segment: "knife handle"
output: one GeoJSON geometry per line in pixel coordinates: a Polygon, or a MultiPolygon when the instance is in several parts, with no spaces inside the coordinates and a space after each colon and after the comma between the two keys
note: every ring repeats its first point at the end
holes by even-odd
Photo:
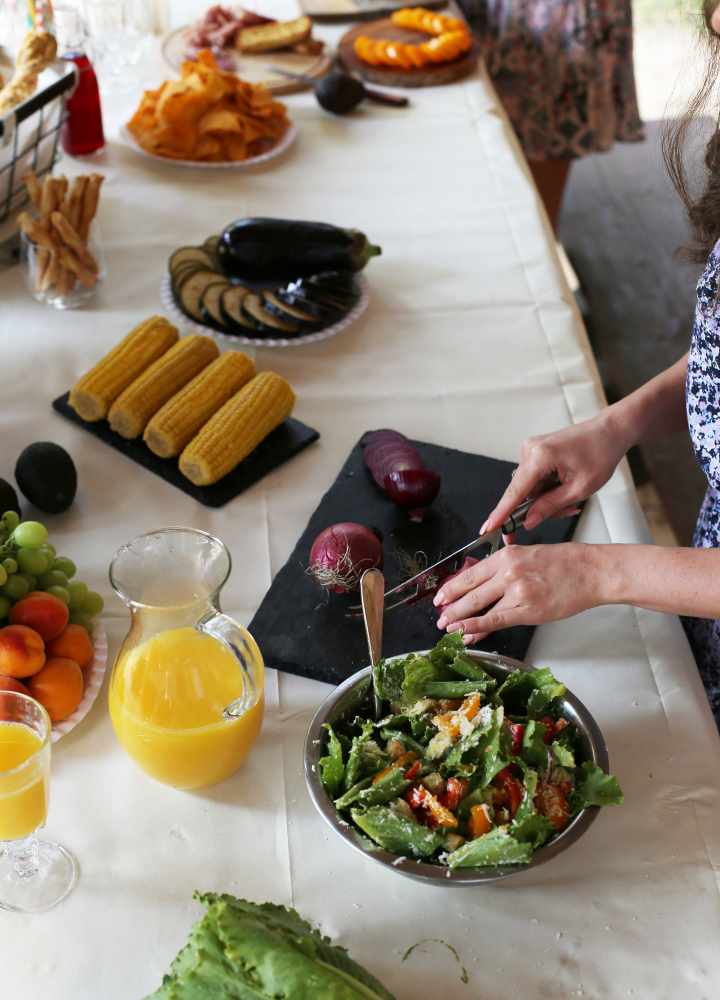
{"type": "Polygon", "coordinates": [[[371,88],[365,87],[365,97],[370,100],[383,104],[398,107],[404,107],[408,105],[409,100],[406,96],[394,95],[371,88]]]}
{"type": "Polygon", "coordinates": [[[527,514],[531,507],[539,497],[535,496],[524,501],[517,507],[502,526],[501,530],[503,535],[508,535],[515,531],[524,524],[527,514]]]}

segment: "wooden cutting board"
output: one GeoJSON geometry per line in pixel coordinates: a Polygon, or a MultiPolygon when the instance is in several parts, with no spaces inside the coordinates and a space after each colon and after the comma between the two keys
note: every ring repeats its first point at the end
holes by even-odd
{"type": "Polygon", "coordinates": [[[406,43],[421,44],[433,36],[398,26],[388,17],[355,26],[341,38],[338,47],[338,59],[345,71],[359,76],[369,82],[392,87],[423,87],[450,83],[463,77],[474,69],[477,61],[475,48],[452,62],[432,65],[408,70],[385,67],[374,67],[365,63],[355,54],[353,46],[356,38],[362,35],[378,40],[385,39],[406,43]]]}

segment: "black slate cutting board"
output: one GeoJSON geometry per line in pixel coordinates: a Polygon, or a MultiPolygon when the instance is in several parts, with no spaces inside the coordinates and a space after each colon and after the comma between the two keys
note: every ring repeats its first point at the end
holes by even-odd
{"type": "Polygon", "coordinates": [[[69,403],[69,391],[52,402],[53,408],[67,419],[206,506],[217,508],[225,504],[302,451],[320,437],[319,432],[292,417],[288,418],[265,438],[248,456],[218,482],[208,486],[196,486],[180,472],[177,458],[166,459],[156,456],[145,444],[142,438],[127,440],[111,429],[106,420],[90,422],[83,420],[69,403]]]}
{"type": "MultiPolygon", "coordinates": [[[[419,525],[411,522],[407,512],[395,507],[373,480],[364,463],[360,443],[354,447],[333,485],[321,500],[286,564],[278,573],[248,628],[258,643],[267,666],[337,684],[369,663],[363,622],[345,618],[348,607],[359,603],[359,595],[326,593],[305,571],[313,541],[324,528],[345,520],[379,527],[384,535],[386,590],[402,580],[393,551],[398,548],[409,554],[425,551],[430,564],[471,542],[510,481],[514,464],[482,456],[412,441],[428,467],[442,475],[441,492],[419,525]]],[[[436,628],[437,611],[429,600],[413,607],[400,609],[386,616],[383,627],[383,655],[387,657],[434,646],[443,633],[436,628]]],[[[473,648],[492,650],[523,660],[535,628],[519,626],[496,632],[473,648]]],[[[578,521],[576,517],[544,523],[530,533],[520,529],[517,536],[518,544],[563,542],[571,538],[578,521]]]]}

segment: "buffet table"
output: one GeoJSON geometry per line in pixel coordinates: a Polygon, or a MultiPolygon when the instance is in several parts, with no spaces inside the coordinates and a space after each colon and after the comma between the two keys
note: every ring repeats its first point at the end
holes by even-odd
{"type": "MultiPolygon", "coordinates": [[[[51,439],[69,449],[79,469],[79,494],[69,513],[48,519],[53,541],[82,567],[82,579],[105,596],[110,663],[129,624],[126,610],[107,583],[112,552],[142,531],[167,524],[195,525],[224,539],[233,554],[233,573],[223,593],[224,609],[246,624],[353,444],[368,427],[397,427],[413,438],[513,461],[524,437],[590,417],[605,403],[585,331],[559,267],[547,225],[511,132],[481,71],[455,85],[412,92],[408,110],[368,106],[345,119],[321,113],[310,93],[284,98],[300,132],[296,146],[282,157],[248,172],[191,170],[152,163],[120,144],[118,130],[140,95],[105,100],[109,150],[92,165],[107,175],[99,217],[108,255],[108,279],[102,292],[80,311],[60,313],[31,300],[16,268],[1,271],[4,477],[27,442],[51,439]],[[159,287],[168,255],[245,215],[309,218],[358,227],[384,248],[367,271],[373,295],[365,316],[336,338],[308,346],[250,351],[259,365],[285,375],[298,395],[296,416],[322,432],[319,442],[219,511],[206,509],[53,413],[49,404],[141,319],[161,310],[159,287]]],[[[334,836],[312,807],[302,776],[302,745],[309,722],[328,686],[268,670],[266,718],[260,739],[244,768],[220,785],[189,795],[152,782],[132,765],[113,736],[104,690],[86,719],[53,747],[52,798],[47,834],[71,850],[79,862],[79,883],[61,905],[33,917],[0,913],[1,996],[37,1000],[139,1000],[156,989],[202,908],[191,899],[194,888],[292,905],[371,970],[398,997],[541,1000],[564,997],[714,1000],[720,979],[720,742],[681,625],[672,617],[615,606],[538,629],[527,661],[550,668],[584,701],[602,729],[627,802],[603,811],[584,838],[553,862],[488,888],[436,889],[401,878],[360,857],[334,836]],[[470,981],[462,983],[459,964],[442,944],[427,940],[403,963],[405,951],[421,939],[444,939],[456,949],[470,981]]],[[[595,542],[650,541],[625,463],[587,507],[575,538],[595,542]]],[[[169,74],[157,60],[143,67],[152,85],[169,74]]],[[[87,166],[66,160],[60,168],[71,176],[87,166]]]]}

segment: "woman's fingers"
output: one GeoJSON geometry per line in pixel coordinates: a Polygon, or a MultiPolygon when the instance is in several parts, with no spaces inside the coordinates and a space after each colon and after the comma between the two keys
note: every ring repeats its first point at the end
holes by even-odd
{"type": "Polygon", "coordinates": [[[483,612],[503,596],[504,583],[497,574],[487,582],[468,591],[464,596],[445,607],[437,623],[439,628],[446,628],[455,622],[463,620],[483,612]]]}
{"type": "Polygon", "coordinates": [[[433,598],[433,604],[437,607],[450,604],[462,597],[470,591],[484,584],[496,573],[498,552],[491,556],[481,560],[451,579],[442,582],[440,591],[433,598]]]}
{"type": "Polygon", "coordinates": [[[447,631],[451,632],[463,629],[463,637],[467,635],[482,638],[491,632],[521,624],[528,624],[525,620],[526,614],[525,609],[516,605],[514,600],[509,594],[483,615],[461,619],[448,626],[447,631]]]}
{"type": "Polygon", "coordinates": [[[576,503],[585,497],[578,494],[578,486],[576,482],[569,480],[539,497],[529,510],[525,520],[525,530],[530,531],[546,519],[564,515],[560,513],[566,508],[573,508],[576,503]]]}
{"type": "Polygon", "coordinates": [[[581,513],[581,509],[574,505],[570,505],[552,515],[551,519],[558,520],[567,517],[576,515],[581,513]]]}
{"type": "Polygon", "coordinates": [[[512,478],[501,499],[480,530],[480,534],[501,526],[524,499],[528,497],[538,483],[547,473],[542,470],[534,458],[530,456],[528,460],[523,459],[515,471],[512,478]]]}

